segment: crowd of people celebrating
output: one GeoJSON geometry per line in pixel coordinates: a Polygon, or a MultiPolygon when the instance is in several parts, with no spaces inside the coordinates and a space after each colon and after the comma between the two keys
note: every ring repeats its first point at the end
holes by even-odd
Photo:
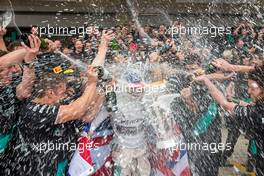
{"type": "MultiPolygon", "coordinates": [[[[99,32],[93,32],[82,37],[76,36],[57,38],[39,36],[37,26],[32,26],[29,34],[7,44],[4,39],[7,29],[0,27],[0,175],[34,175],[55,176],[66,175],[75,176],[79,175],[108,176],[112,175],[129,176],[163,176],[218,175],[219,168],[230,165],[228,158],[232,155],[236,143],[241,133],[249,140],[247,172],[256,172],[257,176],[264,176],[264,78],[264,28],[254,27],[248,21],[243,21],[229,34],[212,37],[196,34],[172,34],[170,26],[160,25],[139,27],[136,22],[108,28],[99,28],[99,32]],[[187,148],[183,149],[178,146],[183,143],[188,144],[226,144],[222,149],[216,148],[209,150],[187,148]],[[49,144],[76,144],[75,151],[67,147],[56,149],[40,148],[49,144]],[[223,141],[221,129],[228,128],[227,140],[223,141]],[[81,148],[80,143],[90,144],[88,148],[81,148]]],[[[173,23],[174,28],[185,25],[178,21],[173,23]]]]}

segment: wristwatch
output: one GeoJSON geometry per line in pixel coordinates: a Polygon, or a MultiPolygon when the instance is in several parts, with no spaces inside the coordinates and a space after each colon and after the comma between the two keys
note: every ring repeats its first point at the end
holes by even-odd
{"type": "Polygon", "coordinates": [[[25,65],[26,67],[31,69],[34,68],[35,64],[35,62],[27,63],[23,60],[22,63],[23,68],[25,65]]]}

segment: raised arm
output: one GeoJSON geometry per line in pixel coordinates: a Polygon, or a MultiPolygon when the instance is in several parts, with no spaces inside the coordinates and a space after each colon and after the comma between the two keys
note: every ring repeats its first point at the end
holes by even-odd
{"type": "Polygon", "coordinates": [[[91,122],[97,115],[100,111],[104,101],[104,95],[100,94],[101,93],[96,92],[94,96],[94,98],[95,102],[91,104],[91,105],[85,114],[82,118],[83,121],[87,122],[91,122]]]}
{"type": "Polygon", "coordinates": [[[221,91],[219,91],[215,85],[205,76],[200,76],[195,79],[195,81],[203,84],[206,85],[210,94],[218,104],[224,108],[227,111],[231,113],[233,112],[234,108],[237,104],[236,104],[232,102],[228,102],[226,98],[221,91]]]}
{"type": "Polygon", "coordinates": [[[31,35],[29,36],[30,46],[31,47],[29,47],[24,44],[22,44],[26,51],[27,51],[24,58],[23,71],[22,81],[16,88],[16,94],[17,98],[21,100],[27,98],[31,96],[33,85],[35,80],[35,76],[34,61],[36,57],[37,53],[38,54],[41,42],[39,38],[37,36],[31,35]]]}
{"type": "Polygon", "coordinates": [[[102,33],[101,42],[99,46],[98,52],[96,57],[92,63],[93,66],[103,66],[105,62],[106,53],[107,51],[109,42],[113,39],[115,34],[111,31],[105,32],[107,31],[103,31],[102,33]]]}
{"type": "Polygon", "coordinates": [[[57,124],[64,123],[68,121],[80,119],[84,116],[94,100],[95,91],[96,91],[97,76],[96,69],[92,67],[89,67],[88,70],[88,81],[85,86],[85,89],[81,97],[76,100],[68,105],[64,105],[60,106],[58,115],[55,123],[57,124]]]}
{"type": "Polygon", "coordinates": [[[207,74],[206,77],[211,80],[220,81],[231,80],[235,74],[236,73],[231,73],[227,75],[226,75],[223,73],[214,73],[210,74],[207,74]]]}
{"type": "Polygon", "coordinates": [[[8,67],[22,62],[25,56],[27,51],[23,47],[23,49],[16,50],[5,55],[1,57],[0,58],[0,68],[6,68],[8,67]]]}
{"type": "Polygon", "coordinates": [[[217,59],[211,63],[213,64],[213,65],[220,69],[224,71],[234,72],[243,73],[247,73],[255,70],[255,67],[253,66],[236,65],[233,65],[227,62],[226,60],[222,59],[217,59]]]}

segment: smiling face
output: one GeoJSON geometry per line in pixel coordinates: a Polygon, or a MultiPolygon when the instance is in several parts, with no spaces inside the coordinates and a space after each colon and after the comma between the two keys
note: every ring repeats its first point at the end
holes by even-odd
{"type": "Polygon", "coordinates": [[[36,95],[35,95],[37,103],[40,99],[42,103],[47,104],[53,104],[51,105],[57,104],[62,100],[67,97],[67,80],[65,76],[65,75],[62,74],[46,73],[42,75],[41,75],[40,79],[37,80],[35,89],[36,91],[36,95]]]}
{"type": "Polygon", "coordinates": [[[76,40],[75,47],[76,51],[78,52],[82,52],[83,48],[83,45],[81,41],[79,39],[77,42],[76,40]]]}
{"type": "Polygon", "coordinates": [[[264,89],[261,87],[259,85],[256,81],[252,80],[249,79],[248,82],[248,93],[253,101],[254,102],[258,102],[256,101],[264,98],[264,89]]]}

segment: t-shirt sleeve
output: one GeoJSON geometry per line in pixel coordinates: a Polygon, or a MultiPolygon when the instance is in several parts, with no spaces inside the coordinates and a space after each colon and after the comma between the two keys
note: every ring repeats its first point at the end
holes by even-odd
{"type": "Polygon", "coordinates": [[[238,122],[244,125],[253,125],[255,124],[257,119],[253,117],[256,115],[254,115],[255,111],[256,111],[254,106],[241,106],[237,105],[234,109],[234,114],[237,122],[238,122]]]}
{"type": "Polygon", "coordinates": [[[24,116],[28,117],[25,119],[29,119],[31,122],[32,123],[37,125],[38,126],[42,126],[46,124],[54,124],[58,114],[59,108],[59,106],[49,105],[43,105],[37,104],[29,107],[30,111],[26,111],[29,112],[33,113],[31,114],[29,113],[24,116]],[[32,117],[29,117],[30,116],[32,117]]]}
{"type": "Polygon", "coordinates": [[[54,124],[57,118],[57,117],[59,110],[59,106],[52,106],[50,107],[51,109],[45,113],[47,114],[43,116],[44,124],[46,120],[47,123],[51,123],[54,124]]]}

